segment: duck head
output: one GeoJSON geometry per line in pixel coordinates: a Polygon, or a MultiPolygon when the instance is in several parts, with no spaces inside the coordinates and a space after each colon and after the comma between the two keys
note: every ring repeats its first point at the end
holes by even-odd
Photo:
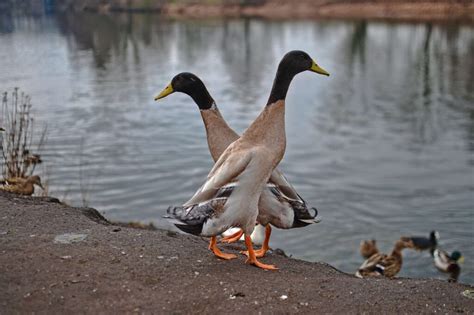
{"type": "Polygon", "coordinates": [[[294,50],[287,53],[282,59],[279,64],[278,71],[284,72],[288,75],[292,77],[299,73],[306,71],[311,71],[323,75],[329,76],[328,72],[320,67],[306,52],[298,50],[294,50]]]}
{"type": "Polygon", "coordinates": [[[164,90],[157,95],[154,99],[156,101],[165,97],[175,92],[180,92],[189,95],[195,102],[201,110],[209,109],[215,107],[215,103],[206,88],[203,82],[196,75],[187,72],[183,72],[178,74],[172,79],[171,83],[166,86],[164,90]]]}
{"type": "Polygon", "coordinates": [[[435,244],[437,244],[438,241],[440,236],[439,237],[439,232],[434,230],[430,232],[430,240],[435,244]]]}
{"type": "Polygon", "coordinates": [[[329,76],[329,73],[318,65],[305,51],[295,50],[287,53],[282,59],[279,64],[277,72],[274,80],[272,89],[267,105],[272,104],[279,100],[285,100],[289,86],[293,78],[298,74],[305,71],[310,71],[322,75],[329,76]]]}
{"type": "Polygon", "coordinates": [[[379,251],[376,244],[376,240],[374,239],[370,240],[362,240],[360,243],[360,253],[364,258],[368,258],[374,254],[378,253],[379,251]]]}
{"type": "Polygon", "coordinates": [[[27,181],[32,184],[35,185],[39,186],[40,188],[44,190],[44,186],[43,188],[40,177],[37,175],[32,176],[28,177],[27,181]]]}
{"type": "Polygon", "coordinates": [[[464,258],[460,252],[458,251],[453,251],[450,256],[451,259],[459,263],[463,263],[464,262],[464,258]]]}

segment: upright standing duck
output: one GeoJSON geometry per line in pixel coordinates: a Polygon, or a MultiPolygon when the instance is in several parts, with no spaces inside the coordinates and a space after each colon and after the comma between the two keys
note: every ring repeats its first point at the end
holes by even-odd
{"type": "MultiPolygon", "coordinates": [[[[306,226],[320,221],[316,218],[317,210],[313,207],[314,215],[311,214],[305,202],[299,195],[290,183],[286,179],[281,172],[275,169],[272,174],[266,189],[263,190],[259,203],[259,214],[257,220],[259,223],[265,226],[265,237],[262,248],[256,251],[256,257],[262,257],[269,248],[269,240],[271,233],[270,223],[279,228],[287,229],[306,226]]],[[[209,150],[214,161],[217,161],[226,148],[233,142],[239,138],[239,135],[232,129],[228,125],[220,113],[214,100],[211,96],[206,87],[199,77],[191,73],[184,72],[175,76],[170,83],[154,100],[158,100],[165,97],[174,92],[181,92],[190,96],[199,107],[203,122],[205,126],[209,150]]],[[[217,247],[215,237],[212,237],[210,248],[217,256],[225,259],[230,257],[225,253],[223,257],[217,247]]],[[[241,230],[234,235],[226,239],[227,242],[231,242],[240,238],[243,233],[241,230]]]]}
{"type": "Polygon", "coordinates": [[[286,146],[285,123],[285,99],[290,84],[295,75],[304,71],[308,70],[325,75],[329,74],[321,68],[311,59],[307,53],[300,51],[293,51],[286,54],[280,62],[267,105],[258,117],[248,128],[240,138],[227,147],[219,158],[209,174],[207,180],[191,199],[182,206],[170,207],[167,212],[181,223],[176,225],[180,230],[197,235],[215,236],[220,234],[231,227],[238,227],[243,230],[248,251],[248,263],[264,269],[275,270],[276,266],[264,264],[258,261],[250,239],[250,235],[254,228],[258,213],[258,204],[261,194],[273,171],[283,157],[286,146]]]}

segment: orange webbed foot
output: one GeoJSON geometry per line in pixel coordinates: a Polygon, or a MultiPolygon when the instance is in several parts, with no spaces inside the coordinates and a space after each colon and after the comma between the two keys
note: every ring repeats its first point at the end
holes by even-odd
{"type": "Polygon", "coordinates": [[[215,256],[221,259],[228,260],[234,259],[238,257],[237,256],[233,254],[224,253],[217,247],[216,242],[217,244],[216,238],[214,235],[211,239],[209,246],[209,249],[213,252],[215,256]]]}
{"type": "Polygon", "coordinates": [[[224,243],[232,243],[236,242],[240,239],[243,234],[243,232],[244,231],[240,230],[235,233],[226,237],[222,238],[220,241],[224,243]]]}
{"type": "MultiPolygon", "coordinates": [[[[268,249],[260,248],[262,249],[256,250],[254,251],[255,255],[257,258],[261,258],[264,257],[268,249]]],[[[248,257],[249,257],[249,252],[247,251],[240,251],[240,253],[248,257]]]]}
{"type": "Polygon", "coordinates": [[[246,261],[247,264],[253,265],[259,268],[266,270],[278,270],[278,268],[274,265],[266,264],[262,263],[255,259],[253,260],[252,261],[249,257],[246,261]]]}
{"type": "Polygon", "coordinates": [[[263,264],[257,260],[256,253],[253,249],[252,242],[250,236],[247,234],[245,234],[245,242],[248,249],[248,258],[246,261],[246,263],[250,264],[262,269],[267,270],[275,270],[279,269],[276,266],[272,265],[263,264]]]}

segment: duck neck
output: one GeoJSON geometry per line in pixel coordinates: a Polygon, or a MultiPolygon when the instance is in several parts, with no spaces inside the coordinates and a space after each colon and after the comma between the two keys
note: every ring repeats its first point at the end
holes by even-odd
{"type": "Polygon", "coordinates": [[[280,65],[278,68],[273,84],[268,101],[267,102],[267,106],[275,103],[280,100],[285,100],[291,82],[295,75],[287,71],[280,65]]]}
{"type": "Polygon", "coordinates": [[[210,95],[206,88],[204,87],[200,87],[202,88],[195,89],[191,91],[191,92],[187,94],[193,99],[201,111],[202,110],[206,110],[214,108],[217,108],[214,100],[210,95]]]}
{"type": "Polygon", "coordinates": [[[214,161],[217,161],[221,155],[230,144],[239,138],[239,136],[226,122],[219,111],[216,105],[214,103],[214,107],[210,109],[200,111],[203,122],[205,127],[207,140],[210,153],[214,161]]]}
{"type": "Polygon", "coordinates": [[[393,256],[399,258],[401,261],[402,256],[401,252],[405,247],[403,242],[397,241],[399,242],[396,242],[393,250],[392,251],[391,256],[393,256]]]}

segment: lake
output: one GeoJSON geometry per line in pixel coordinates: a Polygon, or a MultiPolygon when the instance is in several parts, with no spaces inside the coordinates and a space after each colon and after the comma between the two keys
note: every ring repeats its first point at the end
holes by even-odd
{"type": "MultiPolygon", "coordinates": [[[[287,150],[280,167],[307,202],[317,207],[323,220],[320,224],[287,231],[275,229],[270,245],[300,259],[325,262],[352,274],[362,262],[357,249],[361,240],[376,238],[382,251],[388,252],[401,235],[427,235],[434,228],[440,232],[440,246],[447,251],[460,250],[466,258],[459,281],[474,284],[474,32],[471,26],[455,24],[413,24],[355,21],[268,21],[256,19],[172,20],[155,15],[34,14],[18,16],[3,13],[0,18],[0,90],[8,91],[17,86],[31,96],[37,123],[48,123],[48,140],[43,152],[43,179],[47,180],[51,194],[73,205],[87,204],[98,209],[111,220],[152,222],[159,227],[175,228],[161,217],[169,205],[182,204],[201,185],[212,164],[199,111],[187,95],[176,94],[156,103],[152,99],[179,71],[193,72],[202,78],[227,121],[237,132],[242,132],[262,109],[267,99],[278,62],[288,50],[304,49],[332,75],[328,78],[304,72],[295,78],[288,93],[286,118],[287,150]]],[[[429,255],[406,250],[401,276],[447,279],[435,270],[429,255]]]]}

